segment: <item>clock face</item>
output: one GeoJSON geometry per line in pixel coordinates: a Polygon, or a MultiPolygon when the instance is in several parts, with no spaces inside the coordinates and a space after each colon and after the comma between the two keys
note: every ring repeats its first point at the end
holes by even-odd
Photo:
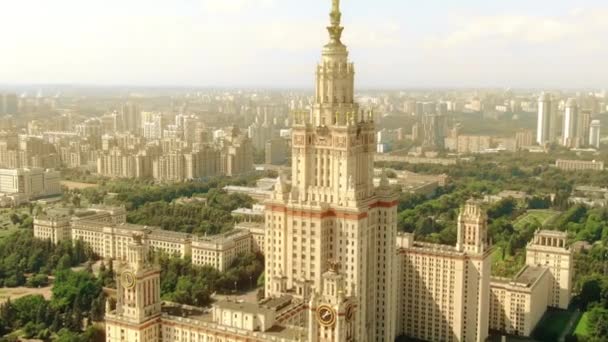
{"type": "Polygon", "coordinates": [[[351,321],[354,315],[354,308],[351,304],[346,310],[346,312],[345,316],[347,321],[351,321]]]}
{"type": "Polygon", "coordinates": [[[336,314],[334,310],[330,306],[326,305],[322,305],[317,308],[317,319],[320,324],[327,327],[331,326],[335,323],[336,319],[336,314]]]}
{"type": "Polygon", "coordinates": [[[134,287],[135,285],[135,279],[134,275],[130,272],[128,271],[126,271],[122,273],[121,278],[121,282],[124,287],[128,289],[130,289],[134,287]]]}

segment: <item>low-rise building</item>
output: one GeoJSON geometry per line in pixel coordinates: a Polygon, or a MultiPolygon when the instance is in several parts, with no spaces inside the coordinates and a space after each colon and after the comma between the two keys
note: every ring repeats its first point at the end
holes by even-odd
{"type": "Polygon", "coordinates": [[[37,168],[18,168],[16,169],[0,169],[0,193],[12,197],[15,205],[32,200],[40,198],[59,195],[61,194],[60,175],[59,171],[48,170],[37,168]]]}
{"type": "Polygon", "coordinates": [[[148,241],[149,249],[182,258],[191,257],[194,265],[205,265],[213,267],[221,271],[228,269],[238,255],[251,252],[263,252],[263,245],[261,249],[258,241],[263,241],[263,228],[260,232],[259,227],[248,227],[244,229],[236,229],[223,234],[206,237],[197,237],[187,233],[169,231],[158,228],[126,223],[126,212],[124,208],[114,207],[94,207],[88,210],[78,212],[73,216],[62,214],[37,216],[34,221],[34,236],[40,239],[50,240],[55,244],[65,240],[80,240],[86,243],[94,253],[103,258],[115,260],[126,260],[127,256],[128,245],[133,242],[133,234],[146,235],[148,241]]]}
{"type": "Polygon", "coordinates": [[[251,252],[252,248],[252,236],[250,232],[245,230],[234,230],[227,233],[208,237],[196,237],[192,239],[192,261],[193,265],[202,266],[210,266],[219,270],[224,271],[228,269],[239,255],[251,252]]]}
{"type": "Polygon", "coordinates": [[[232,216],[242,220],[249,221],[263,221],[265,213],[265,206],[262,204],[254,204],[251,209],[249,208],[237,208],[231,212],[232,216]]]}
{"type": "Polygon", "coordinates": [[[265,226],[264,222],[241,222],[235,225],[235,229],[245,230],[250,232],[252,236],[252,251],[258,253],[264,254],[265,242],[265,226]]]}
{"type": "Polygon", "coordinates": [[[558,159],[556,162],[556,167],[562,170],[571,171],[576,171],[589,170],[600,171],[604,170],[604,164],[602,161],[598,161],[592,160],[594,161],[576,160],[568,160],[558,159]]]}
{"type": "Polygon", "coordinates": [[[222,189],[231,194],[242,194],[247,195],[259,202],[263,202],[271,198],[272,192],[277,181],[276,179],[263,178],[257,181],[255,187],[235,186],[226,186],[222,189]]]}
{"type": "Polygon", "coordinates": [[[150,342],[162,341],[230,341],[245,340],[255,342],[291,342],[307,340],[308,329],[303,328],[308,307],[303,300],[288,295],[276,298],[270,298],[257,303],[251,303],[225,300],[216,302],[212,307],[202,308],[163,302],[160,297],[160,267],[151,262],[148,251],[149,246],[148,234],[133,236],[132,241],[127,244],[128,257],[117,265],[117,289],[115,293],[115,306],[106,303],[105,326],[105,333],[107,342],[133,341],[150,342]]]}

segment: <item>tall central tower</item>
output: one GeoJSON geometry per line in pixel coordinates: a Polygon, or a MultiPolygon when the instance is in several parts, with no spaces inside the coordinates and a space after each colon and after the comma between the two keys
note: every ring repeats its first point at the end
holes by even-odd
{"type": "MultiPolygon", "coordinates": [[[[378,189],[373,186],[373,162],[375,147],[375,126],[372,115],[361,112],[354,100],[354,65],[348,61],[348,50],[341,40],[342,33],[340,5],[339,0],[334,0],[328,29],[330,41],[323,48],[321,61],[316,68],[315,104],[310,112],[294,114],[292,130],[292,180],[290,186],[281,175],[272,198],[266,205],[266,296],[279,296],[286,293],[293,294],[308,302],[313,295],[322,295],[324,277],[332,261],[342,265],[341,274],[344,278],[344,296],[352,299],[355,304],[353,318],[356,331],[347,341],[392,341],[395,337],[395,250],[397,199],[385,178],[378,189]]],[[[322,302],[318,308],[328,308],[322,302]]]]}

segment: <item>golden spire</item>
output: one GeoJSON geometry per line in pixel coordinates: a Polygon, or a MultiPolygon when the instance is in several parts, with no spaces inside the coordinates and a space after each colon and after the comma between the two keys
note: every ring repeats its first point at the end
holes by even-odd
{"type": "Polygon", "coordinates": [[[340,10],[340,0],[332,0],[333,4],[332,8],[332,12],[338,12],[339,14],[340,10]]]}
{"type": "Polygon", "coordinates": [[[331,26],[327,27],[331,40],[330,44],[342,45],[341,38],[342,32],[344,28],[340,26],[341,22],[340,0],[332,0],[332,10],[330,14],[330,20],[331,26]]]}

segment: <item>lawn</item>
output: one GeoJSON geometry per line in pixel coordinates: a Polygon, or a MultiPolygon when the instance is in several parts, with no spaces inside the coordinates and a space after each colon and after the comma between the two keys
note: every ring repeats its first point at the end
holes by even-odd
{"type": "Polygon", "coordinates": [[[546,225],[548,223],[553,219],[559,215],[559,212],[551,210],[529,210],[515,221],[514,226],[516,229],[520,229],[527,223],[536,223],[542,226],[546,225]]]}
{"type": "Polygon", "coordinates": [[[539,341],[558,341],[561,336],[568,332],[564,331],[569,328],[569,322],[577,313],[573,311],[567,310],[549,309],[538,324],[533,332],[532,336],[539,341]]]}
{"type": "Polygon", "coordinates": [[[575,335],[579,337],[584,337],[588,336],[589,333],[588,328],[588,314],[584,313],[578,323],[574,332],[574,336],[575,335]]]}
{"type": "Polygon", "coordinates": [[[49,286],[41,288],[29,288],[25,287],[9,288],[0,288],[0,303],[2,303],[9,299],[14,300],[25,296],[32,295],[40,295],[44,296],[48,301],[52,296],[52,286],[49,286]]]}

